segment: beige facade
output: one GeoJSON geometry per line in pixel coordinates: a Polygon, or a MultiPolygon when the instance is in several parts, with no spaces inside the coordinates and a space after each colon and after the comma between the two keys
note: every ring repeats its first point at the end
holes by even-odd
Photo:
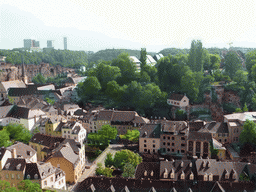
{"type": "Polygon", "coordinates": [[[187,143],[187,150],[191,156],[205,157],[203,158],[209,157],[210,159],[211,155],[210,149],[210,145],[209,141],[192,140],[188,140],[187,143]]]}
{"type": "Polygon", "coordinates": [[[24,176],[25,170],[24,171],[10,170],[3,170],[0,172],[0,176],[1,180],[5,180],[5,181],[9,182],[11,187],[15,187],[17,188],[19,183],[23,180],[24,176]]]}
{"type": "Polygon", "coordinates": [[[186,153],[187,143],[186,144],[187,137],[186,135],[174,134],[163,133],[160,137],[161,141],[161,147],[165,153],[173,153],[184,154],[186,153]]]}
{"type": "Polygon", "coordinates": [[[160,138],[140,138],[139,141],[139,152],[142,153],[157,153],[160,148],[160,138]]]}
{"type": "Polygon", "coordinates": [[[184,96],[181,100],[167,99],[167,103],[170,105],[176,106],[182,108],[184,108],[188,106],[189,104],[189,100],[187,96],[184,96]]]}

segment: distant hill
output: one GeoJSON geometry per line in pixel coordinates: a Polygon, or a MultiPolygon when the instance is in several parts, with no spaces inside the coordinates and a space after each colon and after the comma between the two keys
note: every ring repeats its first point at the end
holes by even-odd
{"type": "MultiPolygon", "coordinates": [[[[139,60],[140,56],[140,50],[122,49],[104,49],[106,50],[101,50],[93,54],[89,54],[88,57],[88,63],[95,62],[100,61],[98,60],[110,61],[114,59],[120,54],[123,52],[126,52],[130,54],[130,56],[136,56],[139,60]]],[[[153,56],[157,53],[153,52],[148,52],[146,53],[150,55],[153,56]]]]}

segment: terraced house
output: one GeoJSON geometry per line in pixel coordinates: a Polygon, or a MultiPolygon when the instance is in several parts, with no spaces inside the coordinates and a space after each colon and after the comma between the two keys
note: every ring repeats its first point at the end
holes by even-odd
{"type": "Polygon", "coordinates": [[[94,117],[89,123],[90,123],[90,132],[96,132],[101,129],[102,125],[107,124],[109,124],[116,127],[118,131],[118,134],[126,134],[127,130],[131,130],[135,128],[139,128],[147,123],[149,123],[149,120],[143,117],[141,117],[134,111],[125,111],[107,110],[102,110],[96,115],[94,117]]]}

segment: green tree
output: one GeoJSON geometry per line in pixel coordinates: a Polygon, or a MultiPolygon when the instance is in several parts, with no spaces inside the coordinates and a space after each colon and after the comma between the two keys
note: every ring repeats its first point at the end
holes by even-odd
{"type": "Polygon", "coordinates": [[[242,113],[243,112],[241,108],[236,108],[235,113],[242,113]]]}
{"type": "Polygon", "coordinates": [[[120,150],[122,151],[118,151],[115,155],[114,160],[114,166],[117,168],[119,168],[123,170],[124,166],[126,163],[130,163],[135,167],[142,162],[142,158],[136,153],[131,152],[133,151],[127,150],[120,150]]]}
{"type": "Polygon", "coordinates": [[[53,105],[54,105],[55,102],[54,99],[51,99],[47,97],[46,96],[45,100],[48,104],[53,105]]]}
{"type": "Polygon", "coordinates": [[[122,175],[123,177],[128,178],[135,178],[135,169],[133,165],[129,163],[126,163],[124,166],[124,171],[122,175]]]}
{"type": "Polygon", "coordinates": [[[254,94],[252,98],[252,102],[251,100],[252,104],[252,109],[255,110],[256,110],[256,94],[254,94]]]}
{"type": "Polygon", "coordinates": [[[9,182],[4,180],[0,180],[0,191],[7,192],[17,192],[17,189],[13,187],[10,187],[10,183],[9,182]]]}
{"type": "Polygon", "coordinates": [[[146,65],[146,61],[147,59],[146,54],[147,56],[146,48],[141,48],[140,54],[140,58],[141,66],[140,64],[141,70],[141,72],[144,72],[144,68],[146,65]]]}
{"type": "Polygon", "coordinates": [[[246,121],[243,126],[243,129],[241,133],[239,138],[239,142],[242,144],[248,143],[250,144],[254,144],[255,146],[256,142],[256,125],[253,121],[247,120],[246,121]]]}
{"type": "Polygon", "coordinates": [[[150,82],[151,81],[150,77],[147,72],[143,71],[141,71],[140,80],[141,83],[146,83],[146,84],[150,82]]]}
{"type": "Polygon", "coordinates": [[[116,66],[120,68],[121,72],[121,77],[118,77],[117,80],[116,80],[119,85],[129,84],[130,82],[135,80],[137,78],[136,71],[136,67],[134,63],[130,60],[129,55],[129,54],[124,52],[119,55],[118,56],[117,58],[112,60],[112,66],[116,66]]]}
{"type": "Polygon", "coordinates": [[[111,153],[107,153],[107,156],[105,160],[105,167],[112,167],[110,166],[114,165],[113,158],[111,153]]]}
{"type": "Polygon", "coordinates": [[[233,79],[237,71],[241,69],[241,65],[242,66],[239,58],[236,53],[237,52],[231,51],[230,51],[226,54],[225,59],[225,63],[224,65],[225,73],[233,79]]]}
{"type": "Polygon", "coordinates": [[[139,130],[135,129],[131,130],[127,130],[127,132],[123,137],[123,139],[126,139],[130,141],[137,142],[139,140],[139,136],[140,134],[139,130]]]}
{"type": "Polygon", "coordinates": [[[84,82],[78,83],[78,96],[81,98],[85,98],[92,99],[93,97],[98,95],[100,90],[101,90],[101,86],[99,81],[98,81],[97,77],[93,76],[89,76],[91,77],[86,78],[84,82]]]}
{"type": "Polygon", "coordinates": [[[7,147],[13,144],[12,143],[10,140],[9,134],[10,135],[8,131],[5,129],[4,129],[0,131],[0,146],[3,147],[1,146],[7,147]]]}
{"type": "Polygon", "coordinates": [[[97,163],[97,167],[95,171],[96,173],[96,175],[103,175],[103,170],[102,163],[97,163]]]}
{"type": "Polygon", "coordinates": [[[107,177],[113,177],[112,172],[113,174],[113,169],[109,168],[110,167],[105,167],[103,170],[102,174],[107,177]]]}
{"type": "MultiPolygon", "coordinates": [[[[250,75],[250,79],[254,81],[256,81],[256,63],[251,67],[250,73],[251,71],[250,75]]],[[[256,62],[256,60],[254,61],[256,62]]]]}
{"type": "Polygon", "coordinates": [[[110,140],[116,139],[117,134],[117,130],[116,127],[112,127],[111,125],[103,125],[101,129],[98,132],[98,133],[101,137],[103,143],[107,145],[108,145],[110,140]]]}
{"type": "Polygon", "coordinates": [[[144,71],[149,75],[151,82],[153,82],[157,84],[158,84],[157,69],[155,66],[146,65],[145,67],[144,65],[144,71]]]}
{"type": "Polygon", "coordinates": [[[113,80],[114,81],[111,81],[107,83],[107,87],[105,92],[107,95],[108,96],[112,99],[117,102],[121,102],[124,94],[125,94],[125,92],[122,86],[121,88],[117,82],[113,80]]]}
{"type": "Polygon", "coordinates": [[[4,128],[10,135],[10,139],[14,140],[15,141],[20,141],[28,144],[32,136],[32,135],[29,130],[24,127],[23,125],[15,123],[16,124],[14,124],[11,123],[4,127],[4,128]]]}
{"type": "Polygon", "coordinates": [[[46,82],[46,78],[40,73],[37,74],[37,75],[33,77],[32,82],[36,84],[45,84],[46,82]]]}
{"type": "Polygon", "coordinates": [[[243,112],[248,112],[247,104],[245,103],[243,108],[243,112]]]}
{"type": "Polygon", "coordinates": [[[89,133],[87,137],[87,140],[91,143],[97,145],[99,145],[102,140],[101,134],[100,136],[98,133],[89,133]]]}
{"type": "Polygon", "coordinates": [[[107,83],[111,81],[115,80],[119,77],[121,77],[121,72],[119,68],[120,67],[112,66],[111,66],[102,61],[97,66],[97,67],[91,70],[88,75],[91,76],[96,76],[99,81],[101,85],[103,90],[104,92],[107,87],[107,83]]]}
{"type": "Polygon", "coordinates": [[[182,77],[181,81],[181,85],[183,89],[183,92],[187,93],[187,95],[191,101],[195,101],[196,100],[198,96],[199,90],[198,84],[192,71],[189,71],[182,77]]]}
{"type": "Polygon", "coordinates": [[[220,56],[217,54],[210,54],[210,65],[208,69],[211,75],[212,75],[212,72],[218,69],[219,69],[221,60],[220,56]]]}
{"type": "Polygon", "coordinates": [[[203,68],[203,60],[202,62],[203,57],[203,53],[202,42],[199,40],[192,40],[191,45],[190,52],[189,50],[188,64],[192,71],[201,72],[203,68]]]}
{"type": "Polygon", "coordinates": [[[19,183],[18,188],[20,190],[22,190],[28,192],[42,192],[42,188],[41,190],[40,185],[39,183],[34,183],[30,180],[23,180],[19,183]]]}
{"type": "Polygon", "coordinates": [[[256,77],[255,79],[256,72],[255,74],[256,67],[254,67],[253,71],[252,68],[255,64],[256,66],[256,50],[254,50],[249,52],[246,54],[245,65],[246,63],[246,68],[249,74],[249,79],[252,80],[254,79],[255,82],[256,77]],[[251,72],[254,71],[254,73],[251,72]]]}
{"type": "Polygon", "coordinates": [[[238,70],[235,74],[234,78],[232,79],[236,82],[237,82],[238,85],[243,86],[248,82],[248,72],[242,70],[238,70]]]}

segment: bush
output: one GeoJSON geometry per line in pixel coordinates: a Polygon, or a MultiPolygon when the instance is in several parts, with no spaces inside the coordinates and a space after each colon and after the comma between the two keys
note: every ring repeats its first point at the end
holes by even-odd
{"type": "Polygon", "coordinates": [[[237,106],[232,103],[223,103],[223,110],[229,112],[227,113],[231,113],[235,112],[238,107],[239,106],[237,106]]]}

